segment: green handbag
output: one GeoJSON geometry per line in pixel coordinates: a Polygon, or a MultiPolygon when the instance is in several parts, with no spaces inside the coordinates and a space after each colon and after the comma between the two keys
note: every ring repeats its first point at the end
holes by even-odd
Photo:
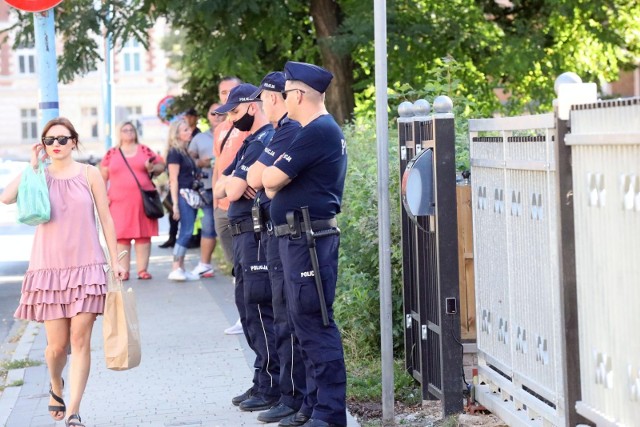
{"type": "Polygon", "coordinates": [[[40,161],[36,172],[30,165],[26,168],[22,175],[18,190],[17,200],[18,216],[18,221],[24,224],[35,226],[49,221],[51,209],[48,189],[45,174],[45,168],[43,163],[40,161]]]}

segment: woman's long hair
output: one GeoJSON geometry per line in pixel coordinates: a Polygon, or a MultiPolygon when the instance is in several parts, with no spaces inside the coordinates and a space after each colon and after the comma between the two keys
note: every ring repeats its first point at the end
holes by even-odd
{"type": "MultiPolygon", "coordinates": [[[[137,129],[133,122],[129,121],[128,121],[121,123],[119,127],[119,136],[121,133],[123,128],[128,125],[132,127],[134,131],[135,137],[135,143],[139,145],[138,133],[137,129]]],[[[119,146],[122,144],[120,139],[118,145],[119,146]]]]}
{"type": "Polygon", "coordinates": [[[167,151],[167,156],[170,149],[173,148],[186,155],[187,153],[185,145],[178,137],[181,124],[182,125],[189,127],[185,120],[181,118],[176,120],[171,123],[168,134],[167,151]]]}

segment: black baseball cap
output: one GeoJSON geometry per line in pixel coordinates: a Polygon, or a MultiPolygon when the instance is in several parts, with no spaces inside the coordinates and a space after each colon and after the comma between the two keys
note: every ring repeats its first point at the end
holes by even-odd
{"type": "Polygon", "coordinates": [[[254,98],[252,98],[252,94],[258,90],[257,86],[247,83],[243,83],[233,88],[230,92],[227,101],[224,105],[218,107],[215,111],[216,114],[225,114],[237,106],[242,103],[254,102],[258,101],[254,98]]]}
{"type": "Polygon", "coordinates": [[[276,92],[280,92],[284,91],[285,87],[285,74],[279,71],[275,71],[267,74],[262,80],[258,90],[251,95],[255,100],[259,97],[263,90],[266,90],[276,92]]]}

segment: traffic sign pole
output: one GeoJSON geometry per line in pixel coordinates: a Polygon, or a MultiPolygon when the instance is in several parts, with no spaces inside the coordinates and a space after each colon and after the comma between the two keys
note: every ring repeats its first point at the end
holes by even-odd
{"type": "Polygon", "coordinates": [[[39,131],[41,132],[47,122],[59,116],[58,79],[55,43],[54,12],[52,8],[50,10],[39,13],[34,13],[34,30],[35,36],[36,58],[40,93],[39,112],[39,131]]]}
{"type": "Polygon", "coordinates": [[[36,65],[38,74],[39,88],[39,131],[41,132],[48,121],[59,116],[58,85],[57,63],[55,45],[54,7],[62,2],[62,0],[5,0],[12,7],[27,12],[33,12],[36,55],[36,65]]]}

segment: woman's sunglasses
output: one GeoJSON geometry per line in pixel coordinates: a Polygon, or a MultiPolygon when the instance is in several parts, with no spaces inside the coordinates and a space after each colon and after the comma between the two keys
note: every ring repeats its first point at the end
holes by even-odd
{"type": "Polygon", "coordinates": [[[43,144],[49,146],[53,145],[56,140],[57,140],[59,144],[63,146],[66,145],[69,140],[74,139],[70,136],[59,136],[55,137],[43,137],[42,140],[43,144]]]}

